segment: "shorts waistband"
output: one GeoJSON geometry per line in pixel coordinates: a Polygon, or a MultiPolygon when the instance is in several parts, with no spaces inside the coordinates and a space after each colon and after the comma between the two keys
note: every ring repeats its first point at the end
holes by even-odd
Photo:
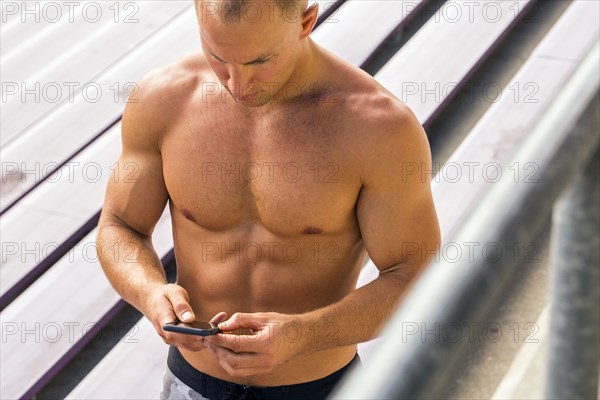
{"type": "Polygon", "coordinates": [[[184,359],[177,347],[171,346],[168,355],[167,364],[172,373],[185,384],[195,391],[212,400],[241,399],[272,400],[288,400],[325,399],[352,364],[361,364],[360,358],[358,354],[345,366],[333,373],[321,379],[304,383],[283,386],[261,387],[240,385],[213,377],[197,370],[184,359]]]}

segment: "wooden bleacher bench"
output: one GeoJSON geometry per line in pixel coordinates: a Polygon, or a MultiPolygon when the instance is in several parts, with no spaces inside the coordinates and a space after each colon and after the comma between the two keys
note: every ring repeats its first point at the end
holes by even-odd
{"type": "MultiPolygon", "coordinates": [[[[155,359],[141,359],[140,353],[145,353],[138,348],[141,346],[147,346],[147,340],[156,342],[157,336],[148,322],[144,319],[140,324],[140,329],[139,334],[140,340],[140,344],[124,343],[119,344],[106,358],[81,384],[70,396],[73,398],[89,398],[94,397],[99,398],[103,398],[102,393],[108,393],[108,386],[115,383],[115,364],[127,371],[127,366],[137,366],[141,365],[149,367],[150,363],[154,363],[155,367],[158,368],[164,363],[164,354],[154,353],[158,348],[149,344],[150,353],[156,355],[157,359],[160,357],[161,363],[157,363],[155,359]],[[132,357],[134,353],[136,356],[132,357]]],[[[69,276],[68,269],[64,265],[69,263],[63,259],[57,264],[41,279],[37,282],[29,289],[6,310],[15,310],[25,312],[29,312],[32,306],[40,302],[37,296],[38,290],[47,291],[51,291],[56,295],[56,289],[52,290],[54,284],[60,284],[60,278],[65,279],[65,276],[69,276]],[[35,290],[36,295],[35,297],[32,291],[35,290]],[[50,276],[52,279],[45,279],[50,276]],[[22,301],[24,297],[27,301],[22,301]]],[[[124,393],[139,393],[140,386],[136,386],[136,378],[138,383],[143,381],[148,383],[148,379],[153,377],[144,371],[143,375],[138,377],[129,377],[132,381],[129,382],[122,376],[116,379],[123,382],[115,387],[123,388],[124,392],[113,392],[110,396],[107,394],[104,398],[117,398],[124,393]]],[[[31,394],[40,386],[40,382],[49,379],[56,368],[59,368],[62,363],[75,352],[77,346],[72,343],[66,347],[66,351],[59,352],[55,352],[53,360],[55,360],[53,366],[54,368],[42,373],[42,379],[38,380],[37,385],[29,389],[31,394]]],[[[92,269],[94,268],[102,273],[98,265],[91,266],[86,264],[85,269],[89,267],[88,274],[85,275],[86,279],[93,277],[105,283],[105,279],[101,276],[92,274],[92,269]]],[[[170,233],[160,239],[155,237],[155,244],[158,244],[157,248],[164,243],[170,242],[170,233]]],[[[4,312],[2,314],[2,322],[9,321],[5,316],[14,317],[16,312],[13,311],[13,314],[4,312]]],[[[4,383],[8,381],[5,379],[4,372],[2,372],[2,381],[3,388],[1,397],[4,397],[4,383]]],[[[43,188],[40,186],[33,192],[28,195],[23,201],[29,197],[34,195],[43,188]]],[[[47,319],[41,319],[35,315],[30,321],[47,321],[47,319]]],[[[2,371],[6,371],[5,364],[5,359],[2,357],[2,371]]],[[[118,297],[112,299],[109,294],[107,298],[111,298],[113,303],[118,303],[118,297]]],[[[102,315],[102,310],[97,314],[105,316],[110,313],[110,309],[102,315]]],[[[151,373],[159,373],[155,368],[149,368],[151,373]]],[[[87,314],[79,321],[84,321],[88,322],[87,314]]],[[[75,315],[82,310],[75,310],[69,311],[75,315]]],[[[152,390],[150,396],[156,395],[156,391],[152,390]]],[[[161,222],[162,226],[168,226],[168,223],[161,222]]],[[[77,268],[77,265],[73,264],[69,268],[77,268]]],[[[50,346],[54,350],[60,346],[50,346]]],[[[440,195],[436,193],[436,202],[440,195]]],[[[85,243],[89,236],[81,242],[85,243]]],[[[164,350],[164,344],[160,348],[164,350]]],[[[569,71],[562,71],[566,74],[569,71]]],[[[543,61],[543,56],[539,58],[543,61]]],[[[110,131],[105,134],[110,135],[110,131]]],[[[14,210],[19,210],[16,206],[14,210]]],[[[17,352],[12,352],[13,356],[17,352]]],[[[163,342],[158,339],[160,344],[163,342]]],[[[100,288],[94,288],[95,291],[100,288]]],[[[91,320],[96,321],[93,317],[91,320]]],[[[39,350],[36,348],[34,352],[39,350]]],[[[40,347],[39,342],[37,347],[40,347]]],[[[49,343],[44,344],[49,346],[49,343]]],[[[13,358],[12,362],[16,361],[13,358]]],[[[90,148],[90,155],[92,153],[90,148]]],[[[157,227],[157,234],[159,230],[157,227]]],[[[49,301],[49,303],[55,303],[49,301]]],[[[144,396],[142,394],[140,398],[144,396]]]]}
{"type": "MultiPolygon", "coordinates": [[[[73,17],[71,21],[67,18],[63,18],[59,21],[47,25],[46,29],[38,30],[29,20],[33,16],[24,16],[26,22],[20,25],[24,27],[30,27],[31,32],[21,31],[22,38],[14,34],[10,36],[17,41],[17,46],[1,61],[4,72],[3,80],[11,82],[36,82],[35,78],[50,76],[50,81],[55,78],[64,79],[60,66],[68,70],[77,64],[71,65],[70,60],[74,62],[81,61],[83,55],[78,52],[82,47],[99,46],[99,39],[111,25],[124,34],[123,29],[133,27],[134,24],[121,24],[113,22],[111,16],[110,3],[97,3],[101,18],[97,22],[92,23],[77,12],[73,12],[73,17]],[[64,37],[81,37],[82,41],[65,46],[64,37]]],[[[8,104],[24,107],[30,106],[32,104],[22,104],[18,99],[10,98],[8,104]]],[[[40,12],[40,21],[45,21],[44,14],[40,12]]],[[[71,79],[71,75],[66,73],[67,79],[71,79]]],[[[81,72],[85,72],[88,68],[84,68],[81,72]]],[[[141,36],[145,33],[142,29],[141,36]]],[[[3,137],[8,133],[4,132],[3,137]]]]}
{"type": "MultiPolygon", "coordinates": [[[[600,3],[578,0],[573,2],[538,46],[506,88],[521,88],[517,96],[515,91],[509,92],[486,113],[455,152],[453,158],[459,161],[461,179],[457,180],[453,179],[456,166],[447,164],[439,173],[450,177],[433,186],[439,218],[453,229],[448,229],[446,237],[450,237],[476,201],[479,194],[485,192],[488,186],[493,183],[494,172],[490,172],[488,177],[482,174],[482,169],[486,164],[497,163],[502,167],[502,173],[512,175],[526,181],[535,182],[535,166],[523,164],[519,166],[505,164],[545,110],[599,37],[600,31],[600,3]],[[470,174],[471,166],[464,164],[465,160],[482,166],[470,174]]],[[[489,171],[494,171],[494,165],[489,171]]]]}
{"type": "Polygon", "coordinates": [[[346,0],[314,0],[309,2],[310,4],[317,3],[319,4],[319,14],[316,26],[320,26],[324,21],[328,23],[334,21],[338,21],[333,16],[337,11],[337,10],[346,0]]]}
{"type": "MultiPolygon", "coordinates": [[[[483,63],[500,42],[526,13],[532,1],[524,0],[514,3],[496,3],[503,10],[498,21],[487,20],[481,13],[473,13],[473,19],[465,17],[458,21],[448,17],[448,8],[456,7],[456,3],[448,3],[438,11],[439,18],[434,16],[404,45],[375,76],[378,82],[388,89],[409,106],[424,127],[441,111],[452,97],[483,63]],[[519,4],[517,15],[509,8],[515,4],[519,4]],[[427,43],[427,51],[422,51],[423,43],[427,43]],[[453,90],[444,90],[450,86],[453,90]]],[[[377,271],[373,263],[368,263],[368,267],[363,270],[359,279],[360,286],[377,277],[377,271]]]]}
{"type": "Polygon", "coordinates": [[[162,385],[162,379],[166,363],[168,348],[157,334],[152,324],[146,318],[142,318],[128,334],[127,341],[120,341],[79,384],[66,398],[75,400],[84,399],[96,399],[100,400],[115,399],[138,399],[142,400],[158,398],[162,385]]]}

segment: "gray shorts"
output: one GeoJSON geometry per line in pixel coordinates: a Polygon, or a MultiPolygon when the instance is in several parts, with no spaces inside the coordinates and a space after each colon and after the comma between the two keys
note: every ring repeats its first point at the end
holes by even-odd
{"type": "Polygon", "coordinates": [[[160,400],[210,400],[200,394],[185,384],[172,373],[167,366],[163,378],[163,387],[160,396],[160,400]]]}

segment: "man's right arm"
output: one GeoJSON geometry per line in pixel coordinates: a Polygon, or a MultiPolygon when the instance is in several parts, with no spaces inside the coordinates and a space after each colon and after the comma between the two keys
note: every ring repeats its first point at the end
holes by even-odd
{"type": "Polygon", "coordinates": [[[169,117],[162,104],[165,94],[159,83],[160,79],[150,74],[139,82],[137,95],[129,99],[122,120],[122,152],[108,185],[98,230],[97,245],[100,262],[109,281],[122,298],[146,315],[165,342],[196,350],[203,349],[202,345],[189,337],[162,331],[162,324],[176,320],[190,321],[194,319],[187,292],[178,285],[168,284],[162,263],[152,244],[151,235],[167,203],[168,195],[162,171],[162,159],[160,151],[160,138],[168,127],[169,117]]]}

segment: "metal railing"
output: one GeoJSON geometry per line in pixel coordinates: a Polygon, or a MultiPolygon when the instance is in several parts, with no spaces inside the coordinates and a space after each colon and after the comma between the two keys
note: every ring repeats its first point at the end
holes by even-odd
{"type": "MultiPolygon", "coordinates": [[[[598,393],[599,335],[598,305],[600,301],[599,258],[599,201],[598,146],[600,139],[599,120],[600,46],[598,41],[522,144],[511,162],[535,162],[539,168],[537,183],[516,182],[507,174],[488,191],[452,239],[455,243],[466,243],[477,237],[477,242],[494,243],[501,249],[509,249],[515,242],[524,243],[534,239],[554,207],[551,268],[553,273],[550,340],[551,352],[545,396],[549,398],[596,398],[598,393]]],[[[502,291],[521,263],[511,257],[490,257],[476,253],[466,262],[441,260],[430,265],[403,301],[382,332],[380,343],[373,349],[368,368],[353,368],[332,395],[333,399],[390,399],[443,398],[445,386],[468,344],[466,340],[453,341],[446,335],[435,336],[407,335],[400,337],[407,321],[428,326],[454,326],[482,319],[498,305],[502,291]]]]}

